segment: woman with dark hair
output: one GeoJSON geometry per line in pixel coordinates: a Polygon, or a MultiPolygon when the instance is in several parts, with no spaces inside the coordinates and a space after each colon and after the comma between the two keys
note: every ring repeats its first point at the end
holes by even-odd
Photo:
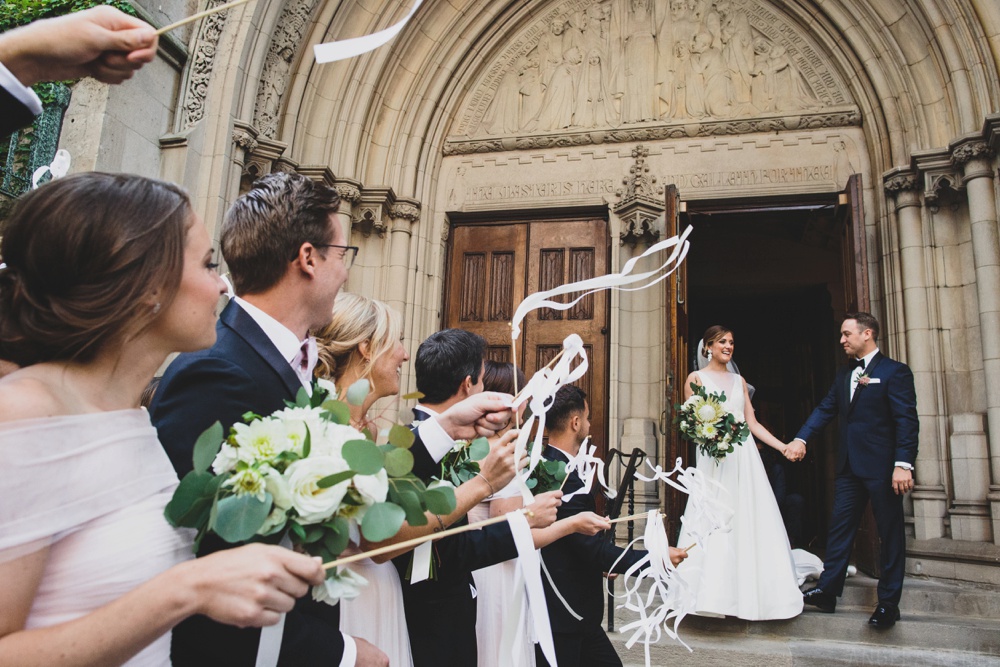
{"type": "MultiPolygon", "coordinates": [[[[693,395],[691,384],[702,386],[710,394],[725,394],[724,409],[748,424],[751,435],[721,460],[697,452],[697,468],[706,477],[718,484],[706,484],[706,491],[730,508],[732,515],[728,530],[715,530],[678,568],[696,599],[696,614],[710,616],[734,616],[747,620],[787,619],[800,614],[803,607],[802,596],[798,588],[795,566],[784,524],[754,438],[784,454],[788,447],[756,420],[746,381],[728,368],[734,353],[734,338],[731,329],[716,325],[706,329],[700,349],[708,364],[687,376],[684,387],[685,401],[693,395]]],[[[690,525],[694,518],[685,516],[678,542],[682,547],[692,543],[691,533],[700,527],[690,525]]]]}
{"type": "Polygon", "coordinates": [[[198,350],[213,344],[215,309],[224,286],[215,270],[209,236],[191,208],[187,195],[174,185],[136,176],[86,173],[54,181],[20,198],[6,223],[0,251],[6,266],[0,270],[0,356],[22,367],[0,381],[0,582],[0,665],[169,665],[170,629],[184,618],[199,614],[242,627],[274,624],[324,574],[317,561],[277,546],[251,545],[191,561],[191,533],[170,528],[162,514],[178,482],[145,410],[139,408],[140,395],[170,352],[198,350]]]}

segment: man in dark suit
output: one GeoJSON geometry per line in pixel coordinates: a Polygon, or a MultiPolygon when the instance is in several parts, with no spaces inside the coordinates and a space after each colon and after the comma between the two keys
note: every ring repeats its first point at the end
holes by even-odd
{"type": "Polygon", "coordinates": [[[898,619],[905,564],[905,537],[902,495],[913,488],[913,468],[917,454],[919,429],[913,374],[907,366],[881,354],[877,346],[880,323],[869,313],[852,313],[843,321],[840,341],[851,362],[849,367],[841,370],[828,394],[812,413],[792,444],[798,450],[789,455],[800,457],[805,454],[805,443],[836,417],[839,424],[840,443],[838,448],[834,500],[823,572],[817,586],[804,594],[804,602],[828,613],[835,612],[837,599],[842,593],[852,546],[865,506],[870,499],[881,543],[881,575],[878,587],[878,604],[868,623],[879,628],[892,627],[898,619]]]}
{"type": "MultiPolygon", "coordinates": [[[[604,598],[603,575],[608,572],[623,573],[647,554],[636,549],[626,551],[612,543],[604,533],[591,536],[575,533],[561,539],[542,549],[542,556],[553,581],[567,603],[582,619],[577,619],[568,611],[547,580],[543,578],[557,661],[560,667],[589,666],[621,667],[622,663],[603,628],[604,598]]],[[[590,411],[585,392],[576,386],[568,385],[558,390],[545,418],[549,441],[544,453],[545,459],[566,462],[576,456],[590,432],[590,411]]],[[[558,518],[562,519],[584,512],[595,512],[595,487],[590,493],[575,495],[558,509],[558,518]]],[[[565,482],[564,493],[568,495],[584,487],[580,476],[574,470],[565,482]]],[[[687,556],[683,550],[671,548],[671,559],[675,566],[687,556]]],[[[541,667],[549,664],[536,646],[536,662],[541,667]]]]}
{"type": "MultiPolygon", "coordinates": [[[[508,523],[499,523],[476,530],[446,537],[434,543],[435,572],[433,578],[410,583],[411,553],[393,559],[402,580],[405,613],[415,667],[476,666],[478,653],[476,630],[477,605],[472,571],[517,557],[517,552],[508,523]]],[[[440,476],[440,462],[455,444],[451,436],[474,437],[476,433],[457,434],[447,424],[453,414],[501,396],[501,404],[509,403],[510,396],[483,392],[482,376],[486,343],[480,336],[458,329],[448,329],[433,334],[419,346],[415,361],[416,384],[423,397],[414,409],[415,419],[413,429],[416,439],[410,450],[414,457],[413,473],[425,482],[440,476]]],[[[557,500],[539,496],[527,521],[532,528],[543,528],[552,523],[556,515],[552,509],[557,500]]],[[[488,436],[506,427],[511,415],[508,411],[490,416],[503,421],[480,422],[478,434],[488,436]]],[[[491,495],[502,488],[480,474],[464,484],[487,484],[491,495]]],[[[513,455],[513,443],[504,446],[509,457],[513,455]]],[[[464,516],[452,526],[468,524],[464,516]]]]}
{"type": "Polygon", "coordinates": [[[105,83],[119,83],[131,77],[133,73],[155,57],[158,39],[152,27],[140,20],[109,6],[100,6],[87,10],[56,18],[36,21],[0,35],[0,136],[5,136],[17,129],[30,124],[41,111],[41,102],[29,86],[42,81],[57,81],[91,76],[105,83]]]}
{"type": "MultiPolygon", "coordinates": [[[[226,430],[249,410],[264,415],[280,409],[303,388],[311,392],[311,373],[316,360],[315,342],[308,334],[330,322],[335,296],[345,280],[356,249],[345,245],[344,231],[335,216],[340,200],[335,191],[298,174],[273,173],[256,182],[251,190],[237,199],[224,220],[220,243],[237,294],[224,309],[217,326],[217,341],[209,350],[182,354],[168,367],[154,397],[150,411],[162,443],[180,476],[191,470],[194,443],[201,432],[219,420],[226,430]]],[[[385,654],[364,640],[343,636],[339,630],[339,608],[304,598],[286,615],[278,664],[292,666],[316,664],[332,667],[389,664],[385,654]]],[[[234,628],[197,615],[174,629],[172,655],[174,664],[254,667],[261,630],[234,628]]],[[[229,546],[219,541],[205,540],[200,555],[229,546]]]]}

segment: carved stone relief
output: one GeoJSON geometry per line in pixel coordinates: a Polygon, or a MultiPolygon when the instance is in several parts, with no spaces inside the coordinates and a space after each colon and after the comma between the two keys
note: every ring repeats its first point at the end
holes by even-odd
{"type": "Polygon", "coordinates": [[[566,145],[795,129],[808,125],[826,127],[859,123],[857,111],[852,106],[844,84],[801,30],[761,0],[568,0],[547,12],[515,38],[486,71],[470,95],[453,128],[446,154],[493,151],[566,145]],[[527,135],[559,133],[558,138],[527,135]],[[655,127],[628,128],[638,123],[655,127]]]}
{"type": "Polygon", "coordinates": [[[254,115],[254,123],[261,136],[274,139],[277,134],[278,117],[282,98],[290,79],[290,72],[305,31],[310,22],[318,4],[318,0],[291,0],[284,8],[273,35],[266,58],[257,94],[254,115]]]}
{"type": "MultiPolygon", "coordinates": [[[[182,129],[190,128],[204,117],[205,101],[217,51],[218,42],[223,30],[229,10],[207,16],[202,22],[192,57],[187,86],[183,106],[182,129]]],[[[227,0],[210,0],[207,8],[213,8],[222,4],[227,0]]]]}
{"type": "Polygon", "coordinates": [[[663,197],[664,187],[657,185],[657,178],[650,174],[650,169],[645,160],[649,154],[648,149],[638,145],[631,153],[635,163],[629,168],[629,175],[622,180],[624,188],[616,191],[621,200],[613,209],[623,223],[620,238],[621,244],[651,243],[656,241],[662,233],[662,223],[660,219],[665,208],[663,197]]]}

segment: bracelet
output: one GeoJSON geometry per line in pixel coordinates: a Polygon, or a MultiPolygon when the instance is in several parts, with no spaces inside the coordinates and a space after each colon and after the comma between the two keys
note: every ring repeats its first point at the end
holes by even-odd
{"type": "Polygon", "coordinates": [[[495,496],[496,492],[494,488],[490,482],[481,472],[477,472],[475,476],[481,477],[486,483],[490,489],[491,493],[490,496],[495,496]]]}
{"type": "Polygon", "coordinates": [[[435,518],[436,518],[439,525],[439,528],[434,530],[433,532],[442,532],[445,530],[445,526],[442,519],[440,515],[434,514],[435,518]]]}

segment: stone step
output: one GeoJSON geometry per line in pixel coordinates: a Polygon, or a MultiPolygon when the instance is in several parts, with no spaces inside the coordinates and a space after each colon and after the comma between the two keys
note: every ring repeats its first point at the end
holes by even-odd
{"type": "MultiPolygon", "coordinates": [[[[973,617],[991,619],[1000,618],[1000,591],[992,587],[977,585],[907,577],[904,584],[900,608],[905,612],[941,614],[950,616],[973,617]]],[[[870,577],[860,575],[848,579],[839,604],[874,609],[877,602],[877,581],[870,577]]]]}

